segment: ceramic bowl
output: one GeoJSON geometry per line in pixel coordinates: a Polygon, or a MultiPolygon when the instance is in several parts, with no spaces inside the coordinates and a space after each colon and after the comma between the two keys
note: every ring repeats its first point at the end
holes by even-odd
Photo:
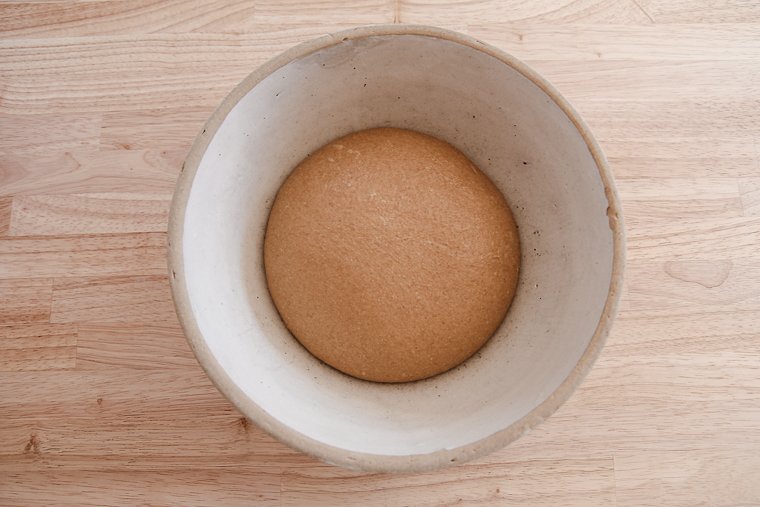
{"type": "Polygon", "coordinates": [[[610,170],[589,129],[557,91],[529,67],[500,50],[463,35],[431,27],[394,25],[365,27],[318,38],[287,51],[256,70],[230,93],[199,134],[184,164],[172,206],[169,234],[169,270],[177,313],[198,360],[217,387],[247,417],[281,441],[325,461],[355,469],[396,472],[429,470],[474,458],[506,445],[554,412],[568,397],[594,363],[609,331],[620,292],[624,258],[624,238],[619,204],[610,170]],[[516,297],[503,324],[481,351],[457,368],[420,382],[385,384],[358,380],[335,370],[316,359],[291,336],[280,319],[268,293],[262,259],[262,247],[269,209],[281,183],[304,156],[336,138],[357,130],[381,126],[408,128],[435,136],[459,148],[494,181],[512,207],[522,240],[522,267],[516,297]]]}

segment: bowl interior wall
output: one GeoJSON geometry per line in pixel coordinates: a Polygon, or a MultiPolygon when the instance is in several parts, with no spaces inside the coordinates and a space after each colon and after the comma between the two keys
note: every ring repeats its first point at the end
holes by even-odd
{"type": "Polygon", "coordinates": [[[305,436],[348,451],[392,456],[427,453],[474,443],[518,421],[551,395],[577,364],[599,323],[612,278],[613,236],[606,213],[608,204],[596,163],[573,123],[546,93],[519,72],[494,57],[456,42],[419,35],[404,35],[345,40],[298,59],[276,70],[243,96],[215,133],[200,163],[188,199],[183,234],[184,273],[190,305],[211,353],[245,395],[276,419],[305,436]],[[381,384],[355,380],[324,365],[302,348],[283,326],[268,294],[263,270],[262,243],[269,209],[279,186],[293,167],[308,154],[333,139],[353,131],[378,126],[393,126],[418,130],[446,140],[467,154],[505,194],[519,226],[522,244],[522,268],[517,295],[504,323],[484,348],[466,363],[440,376],[409,384],[381,384]]]}

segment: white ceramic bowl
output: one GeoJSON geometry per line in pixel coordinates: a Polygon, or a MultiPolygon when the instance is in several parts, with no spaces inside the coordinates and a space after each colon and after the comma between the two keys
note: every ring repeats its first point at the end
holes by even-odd
{"type": "Polygon", "coordinates": [[[608,334],[619,296],[624,260],[624,242],[619,203],[605,159],[585,124],[556,90],[528,67],[503,52],[464,35],[429,27],[395,25],[359,28],[307,42],[276,57],[248,76],[224,101],[200,133],[184,165],[172,206],[169,257],[173,293],[179,318],[197,358],[217,387],[250,419],[280,440],[333,464],[373,471],[421,471],[468,460],[504,446],[555,411],[568,397],[593,364],[608,334]],[[268,294],[262,260],[262,246],[269,208],[279,187],[293,167],[308,154],[333,139],[353,131],[378,126],[395,126],[429,133],[458,147],[496,183],[510,203],[522,236],[522,269],[517,295],[503,324],[482,350],[458,368],[429,379],[404,385],[365,382],[345,375],[316,360],[285,329],[268,294]]]}

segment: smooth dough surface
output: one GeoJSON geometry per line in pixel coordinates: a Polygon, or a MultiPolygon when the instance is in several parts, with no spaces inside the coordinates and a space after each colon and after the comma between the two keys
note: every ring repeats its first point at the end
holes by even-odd
{"type": "Polygon", "coordinates": [[[481,348],[503,320],[516,290],[520,258],[518,232],[503,194],[463,154],[445,142],[417,132],[392,128],[379,128],[357,132],[331,142],[299,163],[279,190],[270,213],[264,244],[264,261],[269,291],[280,315],[291,333],[314,355],[340,371],[363,379],[384,382],[400,382],[422,379],[455,367],[481,348]]]}

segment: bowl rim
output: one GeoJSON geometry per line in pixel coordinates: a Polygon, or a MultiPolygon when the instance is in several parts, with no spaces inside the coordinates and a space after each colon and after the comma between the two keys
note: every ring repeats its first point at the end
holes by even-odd
{"type": "Polygon", "coordinates": [[[554,87],[530,67],[503,51],[472,37],[446,29],[422,25],[385,24],[358,27],[325,35],[297,45],[271,59],[255,70],[230,92],[209,118],[195,140],[181,168],[171,205],[168,227],[168,272],[175,309],[187,340],[199,363],[213,383],[236,407],[239,411],[265,431],[287,445],[326,462],[357,470],[376,472],[418,472],[434,470],[483,456],[507,445],[551,415],[567,400],[593,366],[609,334],[620,301],[625,261],[625,235],[622,211],[612,172],[598,143],[581,117],[554,87]],[[184,273],[183,236],[186,209],[195,174],[210,142],[229,113],[242,97],[273,72],[294,60],[319,50],[349,41],[375,36],[391,36],[414,35],[445,40],[473,48],[497,59],[517,71],[541,89],[555,102],[571,121],[584,140],[598,168],[608,203],[607,213],[613,236],[613,256],[611,280],[604,308],[596,329],[585,351],[563,382],[540,404],[513,424],[475,442],[451,449],[444,449],[424,454],[393,456],[354,452],[320,442],[291,428],[271,415],[247,396],[231,379],[209,350],[192,311],[184,273]]]}

